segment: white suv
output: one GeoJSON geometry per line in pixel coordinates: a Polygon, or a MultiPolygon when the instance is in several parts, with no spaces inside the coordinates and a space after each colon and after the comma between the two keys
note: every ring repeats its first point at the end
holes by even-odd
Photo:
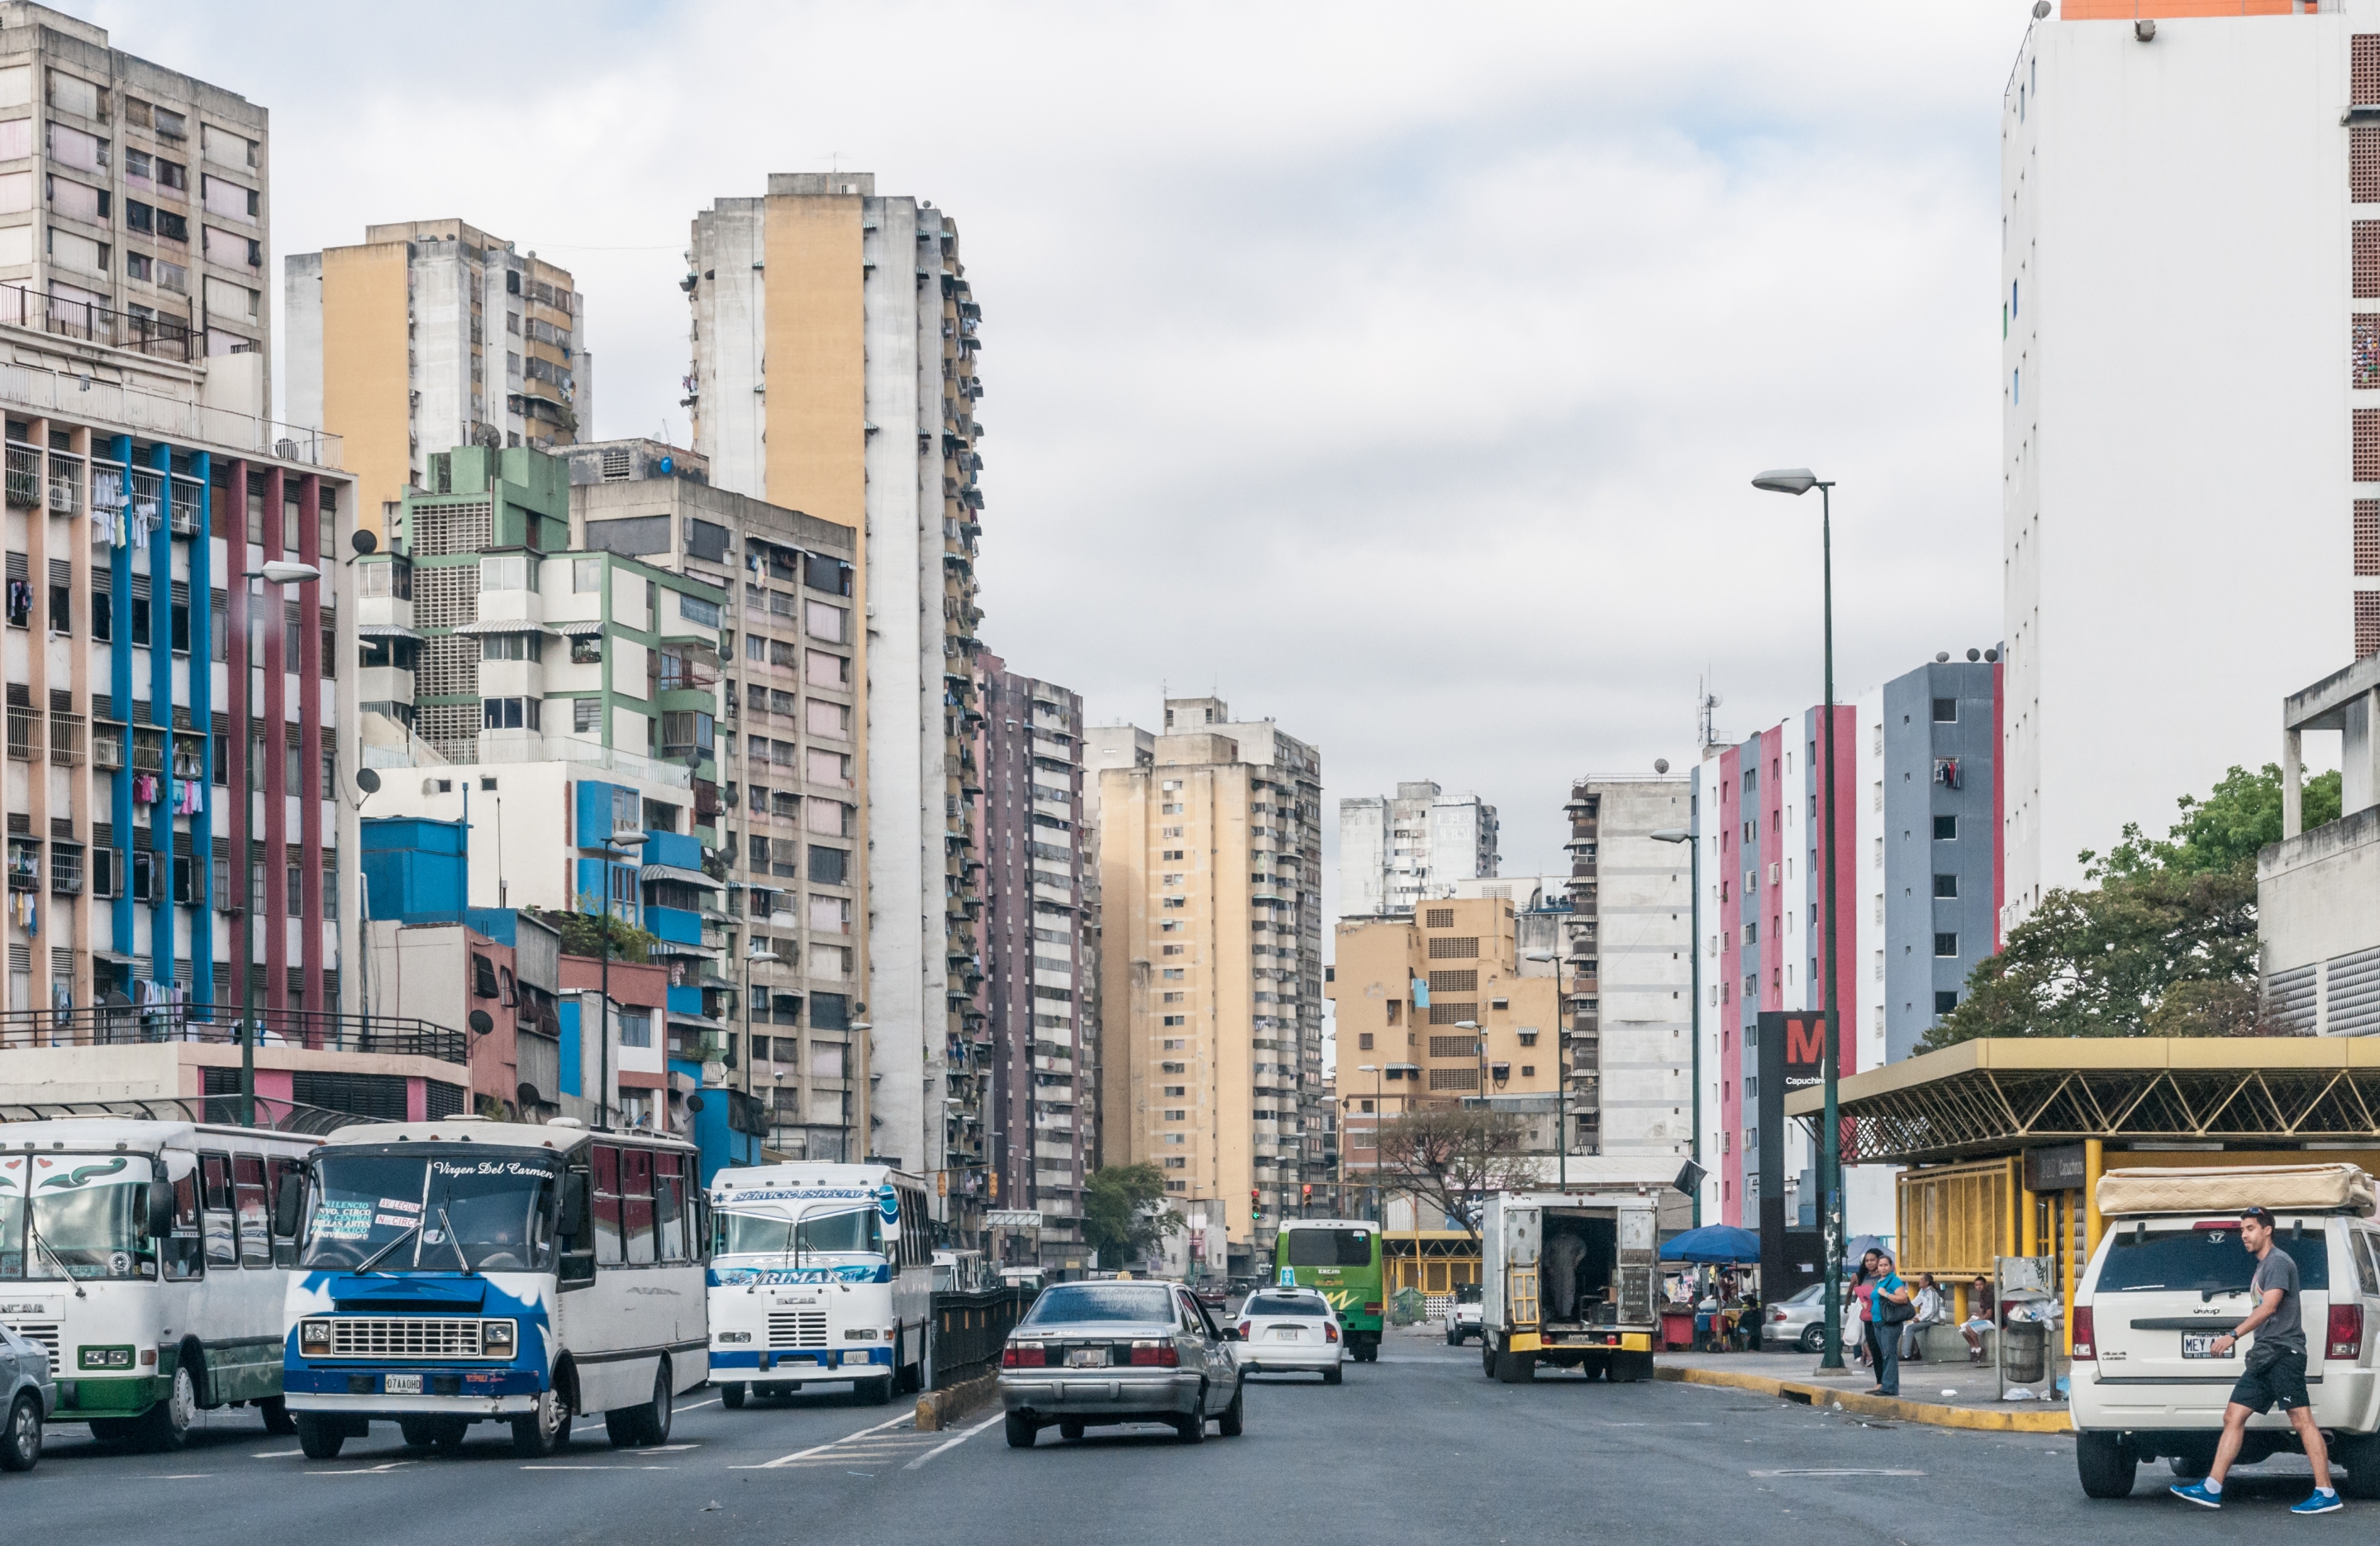
{"type": "MultiPolygon", "coordinates": [[[[2160,1208],[2106,1217],[2102,1238],[2075,1296],[2070,1407],[2083,1491],[2095,1499],[2129,1495],[2140,1461],[2163,1457],[2182,1478],[2204,1478],[2211,1466],[2228,1399],[2255,1337],[2217,1358],[2212,1343],[2255,1308],[2249,1286],[2256,1261],[2240,1243],[2235,1201],[2227,1210],[2160,1208]]],[[[2380,1328],[2380,1231],[2353,1207],[2275,1207],[2275,1249],[2288,1251],[2298,1265],[2311,1402],[2345,1496],[2380,1498],[2380,1380],[2375,1379],[2375,1343],[2380,1328]]],[[[2301,1447],[2284,1412],[2251,1418],[2240,1459],[2247,1464],[2301,1447]]]]}
{"type": "Polygon", "coordinates": [[[1481,1285],[1475,1283],[1457,1285],[1454,1303],[1449,1308],[1446,1320],[1446,1341],[1449,1346],[1461,1346],[1464,1341],[1480,1337],[1483,1314],[1481,1285]]]}

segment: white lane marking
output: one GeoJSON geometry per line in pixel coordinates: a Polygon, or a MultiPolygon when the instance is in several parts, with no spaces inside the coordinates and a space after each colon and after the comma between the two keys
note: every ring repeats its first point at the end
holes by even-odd
{"type": "Polygon", "coordinates": [[[1927,1473],[1918,1469],[1842,1467],[1839,1468],[1792,1468],[1752,1471],[1747,1474],[1755,1478],[1834,1478],[1864,1477],[1911,1478],[1923,1477],[1927,1473]]]}
{"type": "Polygon", "coordinates": [[[144,1480],[196,1480],[212,1478],[215,1473],[173,1473],[171,1474],[152,1474],[140,1479],[144,1480]]]}
{"type": "Polygon", "coordinates": [[[640,1455],[648,1455],[688,1450],[699,1447],[695,1442],[665,1444],[636,1450],[629,1452],[640,1455]]]}
{"type": "Polygon", "coordinates": [[[274,1452],[258,1452],[252,1455],[252,1458],[271,1458],[298,1456],[303,1454],[302,1449],[274,1452]]]}
{"type": "Polygon", "coordinates": [[[657,1471],[674,1468],[666,1466],[647,1466],[641,1467],[597,1463],[593,1464],[562,1464],[547,1465],[532,1464],[523,1465],[519,1468],[528,1471],[569,1471],[624,1470],[657,1471]]]}
{"type": "Polygon", "coordinates": [[[674,1406],[674,1410],[677,1412],[690,1411],[704,1407],[715,1404],[720,1400],[715,1396],[707,1400],[685,1405],[674,1406]]]}
{"type": "Polygon", "coordinates": [[[314,1469],[304,1473],[311,1476],[378,1475],[391,1473],[402,1467],[417,1464],[408,1460],[396,1460],[368,1467],[347,1467],[334,1470],[314,1469]]]}
{"type": "Polygon", "coordinates": [[[1004,1413],[1001,1413],[959,1433],[907,1463],[903,1468],[909,1470],[918,1469],[931,1459],[954,1447],[985,1430],[1004,1419],[1004,1413]]]}
{"type": "Polygon", "coordinates": [[[750,1466],[735,1466],[729,1468],[779,1468],[820,1454],[854,1440],[915,1420],[915,1413],[908,1413],[799,1452],[767,1462],[750,1466]]]}

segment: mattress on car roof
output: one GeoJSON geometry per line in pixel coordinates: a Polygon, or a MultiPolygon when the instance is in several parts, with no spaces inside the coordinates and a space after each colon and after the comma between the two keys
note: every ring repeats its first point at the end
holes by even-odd
{"type": "Polygon", "coordinates": [[[2374,1178],[2353,1164],[2296,1165],[2292,1166],[2120,1168],[2103,1172],[2096,1193],[2101,1214],[2194,1213],[2233,1216],[2248,1207],[2261,1206],[2277,1212],[2349,1210],[2369,1216],[2380,1206],[2374,1178]]]}

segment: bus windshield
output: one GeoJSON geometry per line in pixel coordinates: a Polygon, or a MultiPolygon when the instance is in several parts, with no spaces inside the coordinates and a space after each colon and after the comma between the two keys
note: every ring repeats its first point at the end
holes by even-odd
{"type": "Polygon", "coordinates": [[[830,1213],[813,1213],[800,1220],[797,1229],[792,1217],[772,1214],[720,1211],[714,1214],[714,1255],[758,1254],[863,1253],[881,1255],[884,1250],[880,1213],[873,1204],[830,1213]]]}
{"type": "Polygon", "coordinates": [[[1293,1267],[1339,1266],[1370,1266],[1372,1259],[1373,1232],[1360,1229],[1293,1228],[1281,1231],[1286,1246],[1286,1264],[1293,1267]]]}
{"type": "Polygon", "coordinates": [[[153,1245],[145,1238],[146,1188],[153,1174],[147,1156],[51,1153],[0,1160],[0,1280],[129,1278],[145,1274],[145,1263],[153,1261],[153,1245]],[[29,1207],[26,1193],[29,1180],[33,1193],[29,1207]]]}
{"type": "Polygon", "coordinates": [[[322,1151],[318,1159],[313,1207],[303,1236],[302,1267],[358,1270],[369,1262],[375,1271],[551,1271],[554,1263],[552,1198],[556,1194],[554,1165],[538,1156],[425,1152],[322,1151]]]}

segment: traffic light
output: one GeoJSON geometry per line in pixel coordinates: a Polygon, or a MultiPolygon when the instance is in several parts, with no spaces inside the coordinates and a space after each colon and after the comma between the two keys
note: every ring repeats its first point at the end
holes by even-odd
{"type": "Polygon", "coordinates": [[[1263,1216],[1263,1207],[1260,1189],[1251,1187],[1251,1223],[1261,1223],[1263,1216]]]}
{"type": "Polygon", "coordinates": [[[1310,1207],[1314,1190],[1312,1183],[1303,1183],[1301,1190],[1301,1202],[1303,1205],[1310,1207]]]}

